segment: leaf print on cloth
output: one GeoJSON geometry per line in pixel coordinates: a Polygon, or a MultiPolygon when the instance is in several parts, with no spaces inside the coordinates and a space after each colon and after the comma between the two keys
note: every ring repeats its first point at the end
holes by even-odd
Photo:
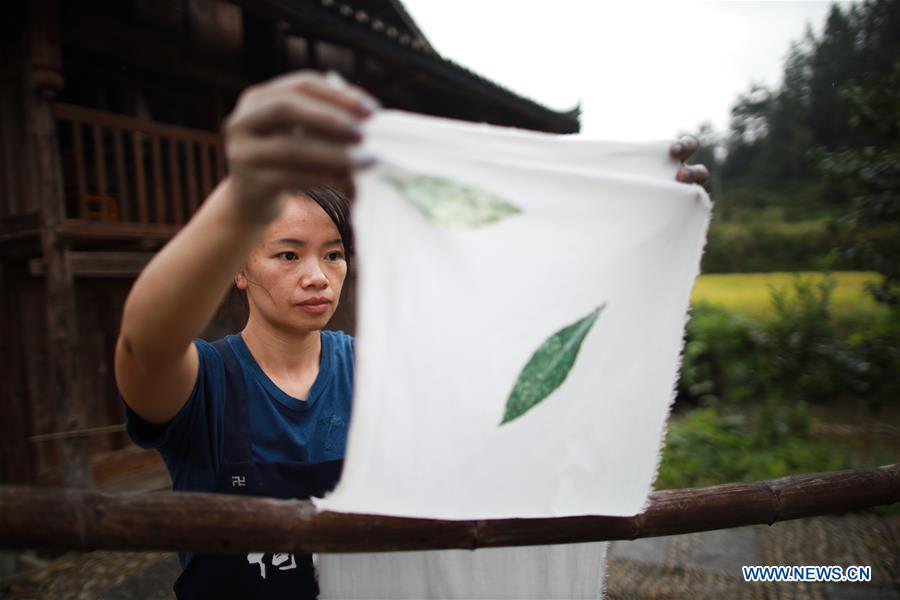
{"type": "Polygon", "coordinates": [[[518,418],[545,399],[564,382],[573,366],[584,339],[607,304],[603,303],[588,315],[556,332],[537,349],[521,372],[507,401],[505,412],[501,425],[518,418]]]}
{"type": "Polygon", "coordinates": [[[443,177],[418,175],[405,177],[385,176],[386,180],[402,193],[407,200],[422,212],[425,217],[438,224],[457,229],[472,229],[490,225],[522,212],[522,210],[503,198],[489,191],[443,177]]]}

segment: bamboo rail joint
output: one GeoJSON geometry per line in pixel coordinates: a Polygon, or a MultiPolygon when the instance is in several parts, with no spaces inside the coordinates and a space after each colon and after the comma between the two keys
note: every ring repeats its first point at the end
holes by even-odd
{"type": "Polygon", "coordinates": [[[211,553],[276,552],[359,552],[473,548],[568,543],[642,538],[744,526],[855,510],[900,502],[900,463],[877,468],[808,474],[764,481],[652,492],[645,511],[633,517],[586,516],[548,519],[510,519],[467,521],[449,521],[320,512],[308,501],[197,493],[165,492],[146,494],[111,494],[87,490],[12,486],[0,486],[0,547],[141,550],[186,550],[211,553]]]}

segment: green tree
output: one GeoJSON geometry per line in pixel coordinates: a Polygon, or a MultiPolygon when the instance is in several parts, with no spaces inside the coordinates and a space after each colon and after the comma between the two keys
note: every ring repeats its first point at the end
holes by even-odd
{"type": "Polygon", "coordinates": [[[780,185],[784,182],[808,179],[813,175],[813,162],[808,154],[813,147],[813,134],[808,124],[810,112],[810,93],[809,84],[812,58],[810,48],[813,44],[812,33],[808,31],[804,42],[792,44],[784,69],[784,81],[771,106],[767,116],[769,133],[762,143],[762,156],[766,166],[767,179],[780,185]]]}
{"type": "Polygon", "coordinates": [[[855,192],[852,210],[841,219],[841,223],[851,231],[853,245],[846,251],[858,254],[863,261],[873,266],[884,278],[870,289],[877,300],[895,308],[900,307],[900,60],[888,74],[867,77],[863,83],[847,86],[842,94],[848,104],[851,126],[867,134],[869,144],[832,153],[825,153],[822,162],[825,171],[855,192]]]}
{"type": "Polygon", "coordinates": [[[850,190],[850,184],[836,178],[826,184],[819,167],[817,148],[829,152],[882,146],[884,141],[875,131],[858,125],[852,94],[842,92],[889,73],[900,54],[900,0],[877,0],[848,6],[833,5],[820,35],[808,28],[804,36],[792,44],[784,62],[783,81],[771,90],[756,84],[737,98],[733,106],[730,129],[724,144],[729,152],[721,169],[723,197],[719,199],[743,220],[773,207],[782,209],[782,214],[794,220],[806,220],[846,213],[857,190],[850,190]]]}
{"type": "Polygon", "coordinates": [[[768,133],[768,116],[772,100],[772,92],[760,84],[754,84],[747,93],[739,95],[731,111],[730,133],[726,141],[727,158],[721,169],[723,178],[731,182],[751,177],[756,168],[762,143],[768,133]]]}
{"type": "Polygon", "coordinates": [[[809,121],[816,143],[830,149],[834,149],[849,138],[852,132],[849,126],[849,113],[847,105],[840,95],[840,89],[854,79],[858,74],[859,59],[856,41],[856,33],[858,26],[853,22],[859,18],[852,8],[850,13],[846,14],[836,5],[832,5],[821,39],[815,41],[814,50],[809,58],[810,63],[809,82],[809,121]]]}

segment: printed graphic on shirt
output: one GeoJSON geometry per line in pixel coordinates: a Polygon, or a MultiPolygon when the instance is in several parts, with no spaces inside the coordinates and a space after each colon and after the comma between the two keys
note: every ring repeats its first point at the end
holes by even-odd
{"type": "Polygon", "coordinates": [[[332,414],[319,418],[318,425],[325,441],[325,450],[334,450],[342,446],[346,435],[346,426],[344,420],[338,415],[332,414]]]}
{"type": "Polygon", "coordinates": [[[505,412],[501,425],[517,419],[545,399],[565,381],[575,362],[578,353],[586,336],[607,304],[603,303],[589,314],[576,322],[561,329],[548,338],[534,353],[519,375],[507,400],[505,412]]]}
{"type": "MultiPolygon", "coordinates": [[[[281,571],[289,570],[298,568],[294,554],[288,553],[274,553],[271,559],[271,565],[281,571]]],[[[260,571],[260,575],[262,579],[266,579],[266,568],[267,566],[264,560],[266,553],[247,553],[247,559],[249,564],[258,566],[260,571]]]]}
{"type": "Polygon", "coordinates": [[[386,175],[384,179],[402,193],[407,200],[432,222],[454,229],[473,229],[490,225],[522,212],[520,208],[494,193],[472,185],[442,177],[421,175],[402,177],[386,175]]]}

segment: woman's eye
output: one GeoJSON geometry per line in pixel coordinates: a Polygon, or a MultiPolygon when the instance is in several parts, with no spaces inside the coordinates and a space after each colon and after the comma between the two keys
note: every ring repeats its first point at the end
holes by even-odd
{"type": "Polygon", "coordinates": [[[343,258],[343,253],[339,251],[335,251],[335,252],[328,253],[326,256],[327,259],[333,261],[343,258]]]}
{"type": "Polygon", "coordinates": [[[286,252],[279,253],[277,256],[282,258],[283,260],[288,261],[292,261],[296,259],[297,257],[296,253],[295,253],[291,251],[284,251],[286,252]]]}

